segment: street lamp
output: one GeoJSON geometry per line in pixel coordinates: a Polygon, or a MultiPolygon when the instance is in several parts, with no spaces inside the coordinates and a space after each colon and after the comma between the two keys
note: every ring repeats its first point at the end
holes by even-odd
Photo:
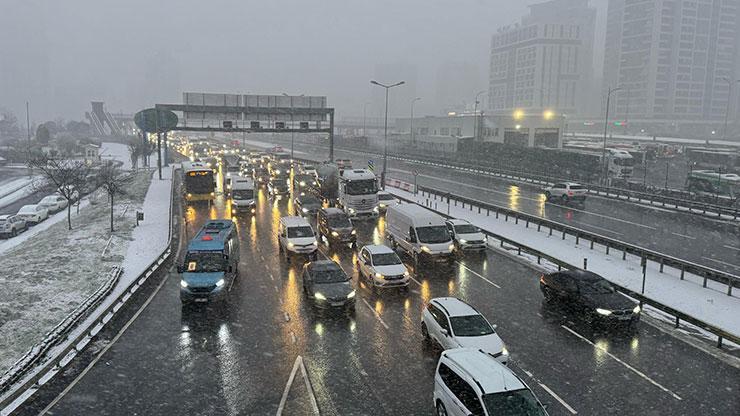
{"type": "Polygon", "coordinates": [[[602,165],[603,163],[602,172],[602,184],[606,184],[606,171],[607,173],[606,154],[607,133],[608,125],[608,120],[610,101],[610,97],[612,93],[622,89],[621,87],[611,88],[611,86],[608,90],[606,105],[605,115],[604,130],[603,144],[602,155],[602,165]]]}
{"type": "Polygon", "coordinates": [[[398,86],[402,85],[406,82],[402,81],[388,85],[382,84],[374,80],[371,80],[370,83],[376,85],[385,89],[385,110],[384,133],[384,143],[383,164],[381,176],[382,189],[385,189],[385,184],[387,168],[387,153],[388,147],[387,132],[388,110],[388,101],[389,89],[398,86]]]}
{"type": "Polygon", "coordinates": [[[483,90],[479,92],[478,92],[475,97],[474,110],[474,136],[473,134],[474,141],[478,141],[478,137],[477,133],[479,121],[477,108],[479,103],[479,96],[487,91],[483,90]]]}
{"type": "Polygon", "coordinates": [[[721,78],[728,83],[728,95],[725,115],[724,120],[723,140],[727,140],[727,129],[729,112],[730,108],[730,104],[732,97],[732,89],[735,83],[740,83],[740,79],[732,81],[732,79],[725,77],[721,78]]]}
{"type": "Polygon", "coordinates": [[[415,97],[411,102],[411,108],[410,129],[410,138],[413,146],[414,144],[415,146],[415,140],[413,128],[414,110],[414,104],[417,100],[418,101],[422,99],[419,97],[415,97]]]}

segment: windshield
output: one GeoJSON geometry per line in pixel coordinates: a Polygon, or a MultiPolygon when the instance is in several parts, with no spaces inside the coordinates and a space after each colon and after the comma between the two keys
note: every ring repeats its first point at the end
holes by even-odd
{"type": "Polygon", "coordinates": [[[527,388],[518,390],[508,391],[483,395],[483,402],[489,414],[499,416],[546,416],[545,412],[532,393],[527,388]]]}
{"type": "Polygon", "coordinates": [[[309,226],[301,226],[299,227],[289,227],[287,231],[288,238],[300,238],[313,237],[314,235],[312,228],[309,226]]]}
{"type": "Polygon", "coordinates": [[[602,294],[615,293],[614,287],[609,283],[606,280],[600,279],[593,281],[579,281],[578,284],[580,290],[586,293],[591,293],[602,294]]]}
{"type": "Polygon", "coordinates": [[[394,198],[394,196],[390,194],[378,194],[379,201],[380,200],[384,201],[389,200],[393,200],[394,198]]]}
{"type": "Polygon", "coordinates": [[[238,199],[243,200],[248,199],[252,199],[254,198],[254,194],[253,190],[234,190],[236,191],[232,191],[233,197],[233,199],[238,199]]]}
{"type": "Polygon", "coordinates": [[[288,186],[284,181],[280,180],[276,181],[271,182],[271,185],[276,188],[279,189],[283,190],[288,188],[288,186]]]}
{"type": "Polygon", "coordinates": [[[396,253],[384,253],[380,254],[376,254],[372,255],[372,261],[374,266],[380,266],[397,265],[402,263],[399,257],[396,253]]]}
{"type": "Polygon", "coordinates": [[[344,272],[344,271],[338,268],[336,269],[333,268],[328,270],[315,271],[313,275],[314,283],[319,284],[338,283],[345,282],[349,280],[348,276],[344,272]]]}
{"type": "Polygon", "coordinates": [[[377,192],[377,181],[373,179],[368,179],[366,180],[358,180],[348,181],[346,185],[346,193],[350,195],[362,195],[373,194],[377,192]]]}
{"type": "Polygon", "coordinates": [[[337,228],[343,228],[352,227],[352,223],[348,217],[343,215],[334,215],[327,217],[327,222],[330,227],[337,228]]]}
{"type": "Polygon", "coordinates": [[[634,159],[632,158],[615,158],[614,161],[615,165],[620,166],[628,166],[626,167],[634,166],[634,159]]]}
{"type": "Polygon", "coordinates": [[[185,270],[188,272],[214,272],[225,271],[225,269],[227,262],[222,252],[190,252],[186,254],[185,261],[185,270]]]}
{"type": "Polygon", "coordinates": [[[470,224],[463,224],[461,225],[455,225],[454,227],[457,234],[469,234],[478,233],[479,231],[476,227],[470,224]]]}
{"type": "Polygon", "coordinates": [[[453,332],[456,336],[467,337],[483,336],[493,334],[494,330],[485,319],[480,315],[471,315],[469,316],[464,316],[450,317],[450,322],[452,326],[453,332]]]}
{"type": "Polygon", "coordinates": [[[449,242],[450,240],[450,236],[445,226],[428,226],[416,228],[416,232],[418,237],[419,242],[424,243],[435,244],[449,242]]]}

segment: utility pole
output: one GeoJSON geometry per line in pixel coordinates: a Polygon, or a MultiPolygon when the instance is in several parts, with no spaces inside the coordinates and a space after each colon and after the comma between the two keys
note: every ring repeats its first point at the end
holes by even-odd
{"type": "Polygon", "coordinates": [[[394,84],[388,85],[382,84],[372,79],[369,83],[385,88],[385,110],[384,133],[384,145],[383,164],[381,176],[382,189],[385,189],[386,176],[387,172],[387,157],[388,145],[387,132],[388,110],[388,101],[389,89],[398,86],[403,85],[406,81],[401,81],[394,84]]]}
{"type": "Polygon", "coordinates": [[[412,145],[415,145],[415,139],[413,127],[414,113],[414,104],[417,100],[418,101],[422,99],[419,97],[417,97],[412,100],[411,104],[411,108],[410,129],[410,137],[412,145]]]}
{"type": "Polygon", "coordinates": [[[611,86],[608,90],[606,105],[604,127],[603,145],[602,154],[602,185],[606,185],[607,170],[606,151],[607,138],[608,122],[610,101],[610,97],[612,93],[617,91],[621,89],[621,87],[611,88],[611,86]]]}

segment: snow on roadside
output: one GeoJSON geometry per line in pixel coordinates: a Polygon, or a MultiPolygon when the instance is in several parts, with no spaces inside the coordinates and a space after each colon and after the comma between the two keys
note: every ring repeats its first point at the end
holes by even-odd
{"type": "Polygon", "coordinates": [[[38,176],[31,179],[25,178],[25,183],[17,182],[15,191],[9,186],[4,188],[6,191],[0,190],[0,208],[2,208],[13,203],[18,200],[32,194],[38,190],[37,184],[39,180],[38,176]]]}
{"type": "Polygon", "coordinates": [[[19,190],[32,183],[34,178],[30,178],[26,176],[22,177],[19,177],[15,179],[5,182],[0,186],[0,198],[4,197],[19,190]]]}
{"type": "Polygon", "coordinates": [[[103,142],[101,145],[100,154],[102,159],[109,160],[115,160],[123,163],[121,170],[130,170],[132,169],[130,153],[127,144],[107,142],[103,142]]]}

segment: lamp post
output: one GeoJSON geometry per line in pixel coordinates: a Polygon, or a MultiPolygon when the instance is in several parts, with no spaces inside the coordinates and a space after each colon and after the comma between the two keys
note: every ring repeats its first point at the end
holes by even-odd
{"type": "Polygon", "coordinates": [[[415,145],[415,139],[413,127],[414,111],[414,104],[417,100],[418,101],[422,99],[419,97],[415,97],[411,102],[411,108],[410,129],[410,137],[412,145],[415,145]]]}
{"type": "Polygon", "coordinates": [[[606,175],[607,171],[606,156],[606,147],[607,139],[608,121],[610,101],[610,97],[612,93],[622,89],[621,87],[611,88],[611,86],[608,90],[606,105],[604,127],[603,145],[602,154],[602,184],[606,185],[606,175]]]}
{"type": "Polygon", "coordinates": [[[477,110],[479,102],[479,96],[487,91],[484,90],[479,92],[478,92],[475,97],[474,106],[474,129],[473,140],[476,141],[478,140],[478,133],[477,133],[479,121],[478,114],[478,110],[477,110]]]}
{"type": "Polygon", "coordinates": [[[384,133],[384,143],[383,164],[381,176],[382,189],[385,189],[385,184],[387,168],[387,155],[388,145],[387,132],[388,110],[388,101],[389,89],[398,86],[402,85],[406,82],[402,81],[388,85],[382,84],[372,79],[369,83],[385,88],[385,110],[384,133]]]}
{"type": "Polygon", "coordinates": [[[728,119],[730,107],[730,103],[732,98],[732,92],[734,84],[740,83],[740,79],[732,81],[732,79],[725,77],[721,78],[728,83],[728,95],[725,115],[724,119],[723,140],[727,140],[727,133],[728,119]]]}

